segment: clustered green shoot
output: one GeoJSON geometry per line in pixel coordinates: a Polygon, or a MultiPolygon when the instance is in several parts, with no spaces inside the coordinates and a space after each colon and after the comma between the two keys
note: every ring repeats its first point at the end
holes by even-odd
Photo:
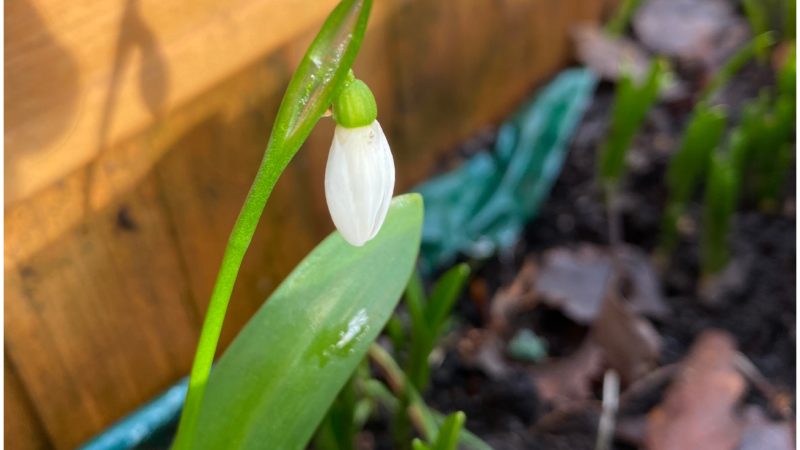
{"type": "MultiPolygon", "coordinates": [[[[709,84],[695,108],[686,128],[678,151],[670,162],[667,177],[669,195],[662,225],[660,255],[668,257],[674,249],[678,236],[678,225],[698,187],[705,183],[701,243],[701,269],[704,277],[714,276],[726,266],[729,259],[728,236],[739,199],[753,200],[763,212],[773,212],[777,209],[781,192],[792,160],[795,113],[795,52],[793,43],[787,43],[787,57],[777,76],[777,89],[765,89],[758,96],[745,104],[738,124],[726,135],[728,117],[723,108],[712,104],[714,93],[751,59],[763,55],[765,60],[773,43],[773,31],[765,31],[757,36],[730,59],[709,84]]],[[[761,10],[750,4],[747,8],[751,23],[758,24],[761,10]]]]}
{"type": "Polygon", "coordinates": [[[777,91],[765,90],[760,93],[759,97],[750,102],[744,107],[741,121],[738,130],[736,153],[737,165],[742,176],[753,194],[758,205],[764,212],[772,212],[776,210],[779,198],[793,154],[792,139],[795,117],[794,60],[790,57],[781,72],[791,72],[791,76],[781,76],[781,83],[777,91]]]}
{"type": "MultiPolygon", "coordinates": [[[[795,11],[796,9],[795,0],[742,0],[742,5],[752,31],[755,36],[770,31],[775,31],[784,39],[792,39],[795,34],[795,11]]],[[[765,60],[767,56],[766,50],[759,53],[759,58],[765,60]]]]}
{"type": "Polygon", "coordinates": [[[598,178],[604,195],[608,218],[608,233],[610,242],[614,247],[622,243],[622,233],[617,201],[617,191],[624,172],[626,158],[633,139],[643,124],[647,114],[657,100],[663,86],[668,80],[668,65],[664,59],[656,59],[651,64],[647,73],[641,83],[637,83],[629,72],[624,72],[618,84],[613,105],[609,134],[600,151],[598,162],[598,178]]]}
{"type": "MultiPolygon", "coordinates": [[[[435,284],[429,296],[425,293],[420,275],[416,273],[411,277],[404,296],[404,302],[408,314],[407,321],[403,321],[402,317],[396,314],[389,322],[387,331],[407,376],[408,381],[416,392],[424,392],[430,381],[430,368],[429,361],[431,353],[442,334],[445,330],[449,320],[451,311],[464,287],[470,273],[469,267],[465,264],[459,264],[443,274],[435,284]]],[[[408,441],[410,427],[407,415],[401,414],[395,417],[394,426],[395,441],[399,445],[408,441]]],[[[404,395],[400,400],[404,410],[410,401],[410,397],[404,395]]]]}
{"type": "Polygon", "coordinates": [[[404,298],[408,314],[408,330],[404,329],[399,316],[395,315],[391,322],[391,335],[396,351],[405,353],[405,370],[416,389],[421,392],[426,389],[430,381],[429,358],[436,343],[446,329],[453,306],[461,293],[470,274],[469,266],[462,263],[445,272],[435,284],[429,296],[425,295],[421,278],[418,273],[413,276],[408,285],[404,298]]]}

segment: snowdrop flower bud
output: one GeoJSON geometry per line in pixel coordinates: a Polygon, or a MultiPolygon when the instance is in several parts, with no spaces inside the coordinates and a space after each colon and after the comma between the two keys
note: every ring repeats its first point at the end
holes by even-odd
{"type": "Polygon", "coordinates": [[[325,182],[326,200],[333,222],[345,240],[355,246],[361,246],[376,236],[384,221],[392,198],[395,178],[395,169],[389,145],[377,119],[377,109],[373,95],[367,86],[361,80],[352,80],[338,96],[333,105],[333,116],[337,123],[326,167],[325,182]]]}

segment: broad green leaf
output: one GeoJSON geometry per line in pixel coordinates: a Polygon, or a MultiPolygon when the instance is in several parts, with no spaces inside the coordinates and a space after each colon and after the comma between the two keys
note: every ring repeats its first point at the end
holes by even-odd
{"type": "Polygon", "coordinates": [[[421,196],[414,194],[395,197],[382,229],[376,238],[360,248],[348,245],[337,232],[327,238],[304,259],[277,289],[240,333],[219,361],[209,380],[205,398],[201,406],[195,443],[195,449],[301,449],[306,445],[331,404],[391,315],[412,272],[419,248],[423,213],[421,196]]]}

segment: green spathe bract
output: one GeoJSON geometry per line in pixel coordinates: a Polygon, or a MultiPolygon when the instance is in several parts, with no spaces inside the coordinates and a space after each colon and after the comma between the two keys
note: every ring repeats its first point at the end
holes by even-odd
{"type": "Polygon", "coordinates": [[[291,450],[304,448],[329,407],[389,318],[397,303],[414,266],[420,243],[423,212],[421,197],[416,193],[395,197],[382,229],[376,238],[362,247],[349,246],[336,231],[312,251],[278,288],[239,334],[220,360],[211,375],[199,416],[194,449],[256,449],[291,450]]]}

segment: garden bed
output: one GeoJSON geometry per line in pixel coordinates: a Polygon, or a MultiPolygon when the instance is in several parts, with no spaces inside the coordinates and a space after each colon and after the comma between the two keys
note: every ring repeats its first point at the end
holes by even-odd
{"type": "MultiPolygon", "coordinates": [[[[535,292],[536,277],[553,251],[576,258],[595,258],[609,249],[606,209],[596,182],[596,152],[606,134],[613,97],[613,86],[601,84],[575,135],[562,172],[548,199],[514,248],[480,264],[457,308],[459,326],[443,340],[432,371],[433,384],[425,396],[431,406],[443,412],[462,410],[467,414],[467,427],[497,449],[592,449],[596,444],[601,407],[603,375],[609,364],[601,357],[598,364],[580,356],[597,321],[611,320],[600,314],[580,324],[561,308],[543,303],[535,292]],[[522,362],[509,357],[509,341],[523,329],[532,331],[547,347],[547,357],[537,362],[522,362]],[[499,333],[493,332],[497,301],[519,303],[509,324],[499,333]],[[560,386],[555,402],[551,393],[542,394],[542,378],[552,376],[552,370],[580,385],[560,386]],[[498,334],[500,343],[486,343],[498,334]]],[[[659,268],[652,264],[667,311],[655,318],[635,317],[653,326],[657,358],[634,380],[622,380],[615,448],[637,448],[645,438],[647,417],[662,401],[696,339],[711,329],[722,330],[732,336],[738,349],[758,370],[741,376],[747,383],[746,397],[736,405],[734,414],[762,414],[772,421],[786,420],[795,402],[795,202],[793,177],[789,177],[782,203],[775,213],[763,214],[750,202],[744,200],[735,216],[731,240],[732,256],[725,282],[716,283],[718,293],[710,297],[697,294],[701,283],[698,254],[700,207],[693,207],[682,227],[682,236],[671,262],[659,268]]],[[[690,102],[661,102],[650,114],[628,157],[629,172],[622,186],[623,241],[644,255],[652,255],[656,249],[667,192],[663,174],[691,111],[690,102]]],[[[721,102],[731,106],[734,118],[744,98],[752,97],[772,76],[769,69],[753,64],[745,68],[722,93],[721,102]]],[[[458,148],[442,166],[448,167],[494,139],[490,128],[458,148]]],[[[379,432],[375,448],[392,448],[387,436],[379,432]]],[[[620,354],[636,353],[617,340],[620,354]]],[[[650,266],[650,257],[637,263],[650,266]]]]}

